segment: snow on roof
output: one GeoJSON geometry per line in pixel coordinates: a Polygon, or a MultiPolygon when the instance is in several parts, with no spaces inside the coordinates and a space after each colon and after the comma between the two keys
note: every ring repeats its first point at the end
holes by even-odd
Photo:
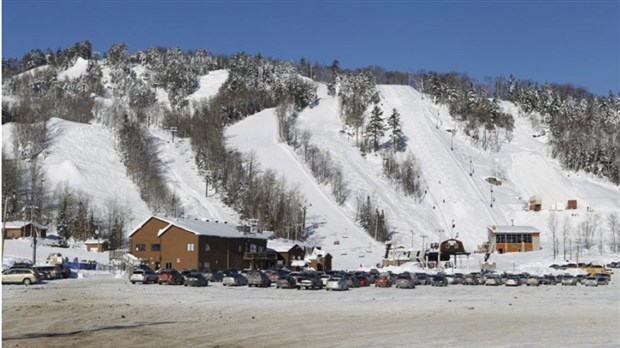
{"type": "Polygon", "coordinates": [[[534,227],[530,226],[521,226],[503,225],[499,225],[497,226],[488,226],[489,230],[491,230],[496,233],[514,233],[535,232],[540,232],[540,230],[534,227]]]}
{"type": "Polygon", "coordinates": [[[299,244],[291,242],[292,241],[286,240],[278,239],[276,240],[268,240],[267,244],[267,248],[273,249],[274,251],[279,252],[287,252],[291,250],[295,245],[300,246],[299,244]]]}
{"type": "Polygon", "coordinates": [[[15,228],[22,228],[26,226],[32,222],[33,226],[39,229],[47,229],[47,226],[42,225],[35,222],[27,221],[8,221],[5,223],[5,227],[8,228],[14,229],[15,228]]]}
{"type": "Polygon", "coordinates": [[[88,244],[97,244],[101,243],[110,242],[106,239],[88,239],[83,243],[88,244]]]}
{"type": "Polygon", "coordinates": [[[143,227],[146,222],[153,218],[160,220],[169,224],[169,225],[161,229],[158,234],[159,237],[166,232],[173,226],[177,227],[198,235],[216,236],[230,238],[246,238],[267,239],[263,236],[255,233],[245,234],[238,232],[236,226],[229,224],[204,221],[196,219],[177,219],[153,216],[144,222],[130,233],[130,236],[143,227]]]}

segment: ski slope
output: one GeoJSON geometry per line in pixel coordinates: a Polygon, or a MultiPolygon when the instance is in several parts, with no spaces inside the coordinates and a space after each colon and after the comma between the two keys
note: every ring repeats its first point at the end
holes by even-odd
{"type": "Polygon", "coordinates": [[[388,117],[394,107],[400,112],[403,132],[407,138],[407,151],[413,152],[420,161],[428,191],[421,203],[405,196],[382,175],[382,158],[374,153],[363,158],[355,146],[355,136],[344,131],[339,117],[338,100],[327,95],[325,85],[319,85],[320,102],[315,108],[302,111],[298,117],[297,128],[312,132],[311,143],[329,151],[333,159],[342,165],[351,193],[344,206],[338,206],[332,197],[328,187],[317,183],[306,166],[292,148],[278,141],[276,118],[273,109],[262,111],[230,127],[226,133],[229,145],[244,152],[254,152],[263,169],[271,168],[284,176],[290,185],[298,185],[312,206],[308,208],[309,220],[318,224],[317,234],[324,249],[333,254],[335,267],[351,268],[358,264],[372,265],[380,261],[384,249],[355,223],[355,197],[369,195],[376,200],[380,208],[385,210],[390,224],[396,232],[394,244],[406,248],[421,249],[423,234],[426,244],[457,236],[470,251],[487,240],[487,225],[531,225],[541,230],[543,246],[546,250],[551,242],[547,228],[550,209],[565,206],[567,199],[577,199],[581,208],[577,211],[556,211],[560,218],[569,218],[573,228],[587,216],[586,207],[594,206],[601,217],[610,212],[620,210],[620,193],[616,186],[594,179],[563,171],[557,162],[547,156],[545,139],[531,137],[535,132],[526,119],[517,117],[517,107],[505,101],[502,106],[514,115],[516,126],[511,143],[503,146],[499,152],[483,151],[474,146],[468,138],[458,130],[460,125],[454,122],[445,107],[437,105],[410,87],[389,85],[379,86],[384,117],[388,117]],[[531,195],[543,196],[543,211],[536,213],[525,211],[524,207],[531,195]],[[487,180],[488,176],[502,179],[502,186],[492,186],[487,180]],[[365,255],[358,253],[368,243],[372,252],[365,255]],[[349,238],[340,237],[346,233],[349,238]]]}

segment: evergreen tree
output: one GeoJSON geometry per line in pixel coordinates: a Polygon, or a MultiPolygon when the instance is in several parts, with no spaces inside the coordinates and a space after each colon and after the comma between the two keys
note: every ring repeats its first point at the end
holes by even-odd
{"type": "Polygon", "coordinates": [[[67,240],[73,236],[71,227],[70,214],[70,195],[65,195],[62,199],[61,205],[57,216],[56,223],[56,229],[59,236],[67,240]]]}
{"type": "Polygon", "coordinates": [[[389,129],[391,130],[391,137],[393,144],[393,150],[394,152],[398,151],[400,145],[403,139],[403,134],[400,123],[400,115],[398,111],[394,108],[392,113],[387,121],[389,129]]]}
{"type": "Polygon", "coordinates": [[[366,128],[366,133],[370,138],[372,142],[372,150],[377,151],[379,147],[379,142],[380,138],[384,135],[385,131],[385,126],[382,117],[383,112],[378,105],[375,105],[371,113],[371,118],[370,116],[369,122],[366,128]]]}

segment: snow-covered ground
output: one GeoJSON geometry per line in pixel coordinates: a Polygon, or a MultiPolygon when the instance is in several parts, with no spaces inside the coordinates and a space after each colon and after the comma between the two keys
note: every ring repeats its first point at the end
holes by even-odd
{"type": "Polygon", "coordinates": [[[224,287],[218,282],[202,288],[131,284],[126,277],[92,272],[81,278],[52,281],[46,284],[25,287],[16,285],[3,286],[3,319],[2,342],[4,347],[57,347],[61,346],[98,347],[146,347],[150,346],[243,347],[407,347],[419,345],[443,347],[464,346],[491,347],[617,347],[620,337],[619,289],[616,280],[607,286],[592,287],[578,286],[505,287],[467,286],[457,285],[445,287],[418,286],[414,289],[379,288],[373,287],[358,288],[343,292],[239,287],[224,287]]]}

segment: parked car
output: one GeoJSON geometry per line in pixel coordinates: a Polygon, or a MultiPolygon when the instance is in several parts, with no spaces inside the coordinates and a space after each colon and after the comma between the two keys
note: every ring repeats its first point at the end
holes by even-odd
{"type": "Polygon", "coordinates": [[[556,277],[550,274],[546,274],[548,275],[545,275],[539,279],[539,283],[542,285],[556,285],[557,283],[556,277]]]}
{"type": "Polygon", "coordinates": [[[574,286],[578,284],[577,278],[571,275],[564,275],[562,278],[562,282],[560,283],[564,286],[574,286]]]}
{"type": "Polygon", "coordinates": [[[220,282],[222,281],[224,276],[223,272],[214,270],[210,270],[208,269],[203,272],[203,276],[210,282],[220,282]]]}
{"type": "Polygon", "coordinates": [[[321,281],[323,285],[324,288],[327,283],[327,282],[331,276],[328,274],[322,274],[320,277],[321,281]]]}
{"type": "Polygon", "coordinates": [[[41,279],[41,277],[37,271],[32,268],[13,268],[3,271],[2,276],[2,284],[20,284],[29,285],[34,283],[38,283],[41,279]]]}
{"type": "Polygon", "coordinates": [[[413,277],[410,273],[406,272],[405,272],[398,275],[397,276],[395,286],[396,288],[400,288],[411,289],[415,288],[415,281],[413,277]]]}
{"type": "Polygon", "coordinates": [[[130,282],[133,284],[137,283],[137,282],[145,284],[158,282],[159,277],[156,273],[149,269],[135,269],[129,277],[130,282]]]}
{"type": "Polygon", "coordinates": [[[598,281],[596,277],[590,276],[591,277],[587,277],[584,282],[583,285],[588,286],[598,286],[598,281]]]}
{"type": "Polygon", "coordinates": [[[49,267],[51,266],[37,266],[32,268],[33,269],[39,274],[42,280],[50,280],[54,279],[52,276],[51,271],[53,268],[52,266],[51,270],[49,267]]]}
{"type": "Polygon", "coordinates": [[[330,277],[327,282],[325,286],[326,291],[327,290],[336,290],[338,291],[349,290],[349,288],[347,280],[341,277],[330,277]]]}
{"type": "Polygon", "coordinates": [[[355,275],[353,274],[345,274],[343,278],[347,281],[349,288],[357,288],[359,287],[359,283],[355,275]]]}
{"type": "Polygon", "coordinates": [[[273,283],[277,283],[277,281],[281,278],[286,277],[291,273],[287,270],[283,269],[278,269],[280,270],[269,270],[265,271],[265,272],[273,283]]]}
{"type": "Polygon", "coordinates": [[[431,285],[434,286],[438,286],[442,287],[443,286],[448,286],[448,280],[445,275],[446,274],[440,273],[438,273],[433,276],[431,285]]]}
{"type": "Polygon", "coordinates": [[[276,283],[276,288],[293,289],[294,289],[298,288],[296,279],[293,277],[289,276],[285,276],[279,278],[276,283]]]}
{"type": "Polygon", "coordinates": [[[233,273],[223,278],[222,284],[225,286],[244,286],[248,284],[248,281],[246,277],[239,273],[233,273]]]}
{"type": "Polygon", "coordinates": [[[585,280],[588,276],[588,274],[579,274],[574,277],[577,278],[577,282],[580,284],[584,285],[585,281],[585,280]]]}
{"type": "Polygon", "coordinates": [[[192,272],[185,275],[184,284],[184,286],[208,286],[208,281],[204,276],[203,274],[197,271],[196,272],[192,272]]]}
{"type": "Polygon", "coordinates": [[[357,280],[360,287],[363,287],[370,286],[371,283],[369,278],[366,275],[362,274],[357,274],[359,275],[355,275],[355,277],[357,280]]]}
{"type": "Polygon", "coordinates": [[[466,274],[464,275],[463,284],[466,285],[480,285],[484,284],[484,279],[480,273],[479,273],[471,272],[473,273],[466,274]]]}
{"type": "Polygon", "coordinates": [[[390,287],[392,286],[391,277],[389,274],[385,273],[380,273],[375,279],[375,287],[390,287]]]}
{"type": "Polygon", "coordinates": [[[251,287],[253,286],[258,287],[270,287],[271,285],[271,281],[268,276],[264,272],[260,271],[251,271],[247,273],[248,286],[251,287]]]}
{"type": "Polygon", "coordinates": [[[519,286],[522,284],[517,276],[508,276],[505,281],[505,285],[508,286],[519,286]]]}
{"type": "Polygon", "coordinates": [[[299,288],[302,289],[309,289],[313,290],[318,289],[322,289],[323,285],[321,280],[318,274],[314,273],[306,273],[301,279],[299,284],[299,288]]]}
{"type": "Polygon", "coordinates": [[[487,275],[485,278],[485,286],[497,286],[502,285],[502,281],[499,275],[487,275]]]}
{"type": "Polygon", "coordinates": [[[199,271],[195,269],[183,269],[180,271],[181,275],[185,278],[188,275],[199,271]]]}
{"type": "Polygon", "coordinates": [[[179,272],[173,269],[164,269],[159,272],[158,281],[157,281],[159,285],[165,284],[172,285],[180,285],[184,283],[184,279],[183,275],[179,272]]]}
{"type": "Polygon", "coordinates": [[[415,273],[416,285],[430,285],[432,281],[432,279],[427,273],[421,272],[417,272],[415,273]]]}
{"type": "Polygon", "coordinates": [[[464,274],[462,273],[454,273],[454,280],[453,284],[464,284],[464,274]]]}
{"type": "Polygon", "coordinates": [[[530,275],[527,279],[527,286],[539,286],[540,284],[540,279],[539,277],[534,275],[530,275]]]}
{"type": "Polygon", "coordinates": [[[605,276],[607,275],[602,275],[598,274],[594,277],[596,277],[598,284],[599,285],[608,285],[609,283],[609,277],[605,276]]]}

